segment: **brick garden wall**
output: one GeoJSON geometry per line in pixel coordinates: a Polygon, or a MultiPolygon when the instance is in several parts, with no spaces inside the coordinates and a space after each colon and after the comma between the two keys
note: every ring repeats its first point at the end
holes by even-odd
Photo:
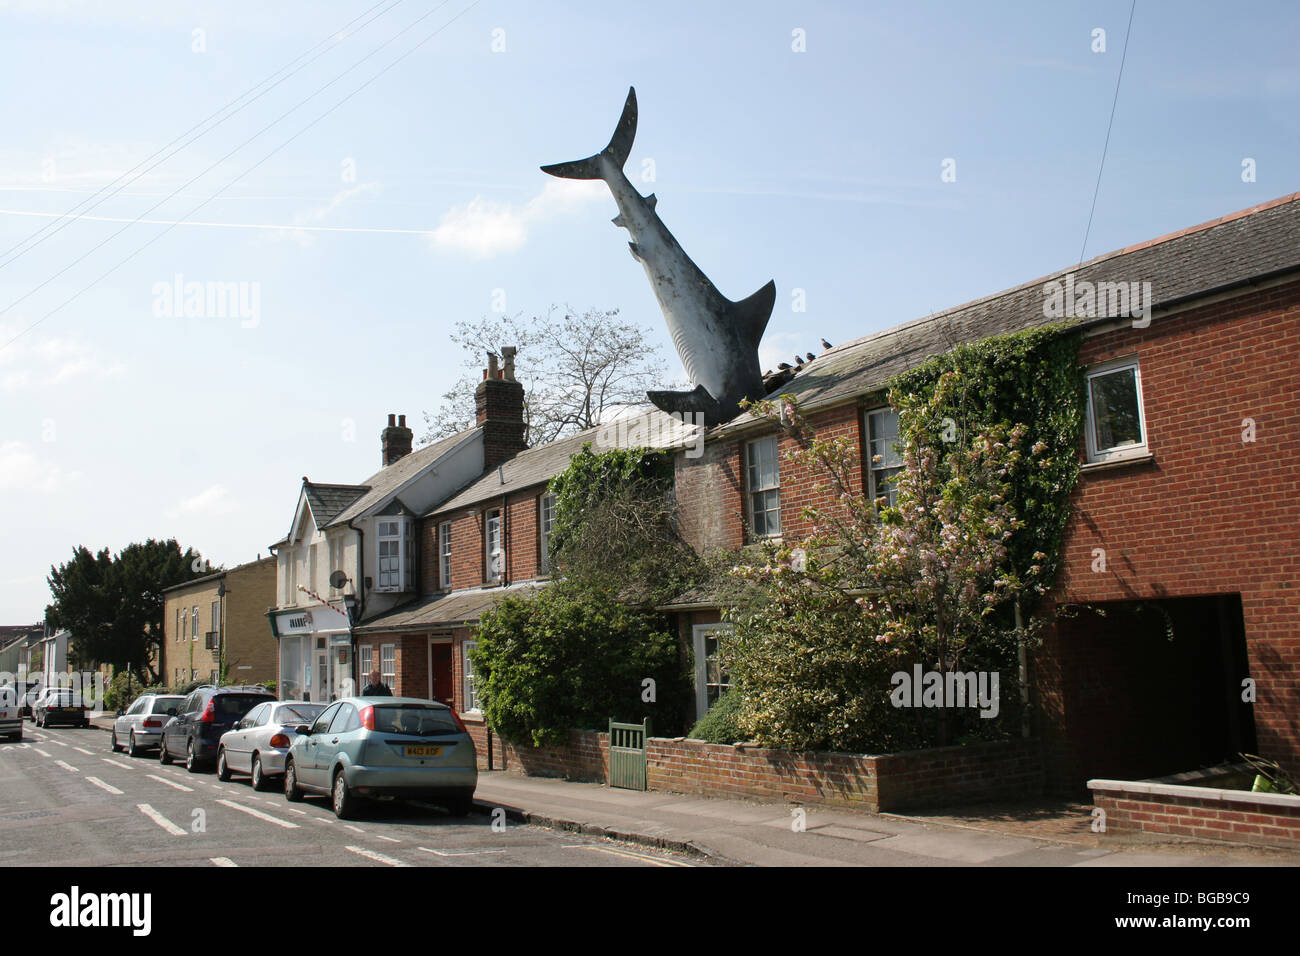
{"type": "Polygon", "coordinates": [[[1197,841],[1239,843],[1300,849],[1300,796],[1106,780],[1089,781],[1095,806],[1105,811],[1105,833],[1109,836],[1138,836],[1154,839],[1178,838],[1197,841]]]}
{"type": "MultiPolygon", "coordinates": [[[[1011,741],[884,755],[811,753],[711,744],[699,740],[651,737],[647,749],[647,777],[650,790],[775,801],[848,806],[876,812],[1040,796],[1043,784],[1037,741],[1011,741]]],[[[493,738],[494,769],[524,774],[604,783],[608,770],[608,733],[587,731],[573,732],[567,747],[522,748],[493,738]]],[[[487,769],[487,740],[483,724],[467,722],[478,753],[480,769],[487,769]]]]}

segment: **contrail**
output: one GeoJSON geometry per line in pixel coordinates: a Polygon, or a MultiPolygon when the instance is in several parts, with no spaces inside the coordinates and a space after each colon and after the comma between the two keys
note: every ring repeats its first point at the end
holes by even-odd
{"type": "Polygon", "coordinates": [[[336,227],[281,224],[217,222],[211,221],[138,219],[134,218],[86,215],[68,216],[66,214],[0,209],[0,215],[22,216],[48,218],[58,218],[115,223],[131,223],[173,226],[191,226],[269,230],[290,230],[316,232],[377,233],[431,235],[434,230],[373,227],[336,227]]]}

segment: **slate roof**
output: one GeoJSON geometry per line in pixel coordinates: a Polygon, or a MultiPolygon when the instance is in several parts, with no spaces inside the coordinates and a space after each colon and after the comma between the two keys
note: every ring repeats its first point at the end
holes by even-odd
{"type": "Polygon", "coordinates": [[[323,529],[344,509],[370,490],[369,485],[353,485],[329,484],[304,481],[303,488],[308,500],[317,529],[323,529]]]}
{"type": "MultiPolygon", "coordinates": [[[[1300,267],[1300,193],[1296,193],[1165,236],[1129,246],[1010,289],[830,348],[804,366],[775,393],[793,393],[805,409],[840,403],[881,389],[890,378],[950,349],[952,342],[966,342],[1058,321],[1044,315],[1044,284],[1074,272],[1075,282],[1151,282],[1153,308],[1165,307],[1220,289],[1300,267]]],[[[746,412],[713,430],[711,437],[756,424],[757,420],[746,412]]]]}
{"type": "Polygon", "coordinates": [[[597,426],[519,453],[501,465],[500,470],[494,469],[472,482],[451,499],[428,512],[426,516],[464,508],[545,482],[566,469],[572,456],[580,452],[584,444],[590,442],[597,451],[617,446],[642,445],[659,448],[670,447],[689,441],[695,429],[656,409],[647,407],[632,410],[608,424],[597,426]],[[638,416],[645,416],[646,428],[641,432],[626,425],[620,428],[620,422],[630,423],[638,416]],[[653,441],[653,437],[667,441],[653,441]]]}
{"type": "Polygon", "coordinates": [[[328,526],[338,526],[354,519],[384,500],[457,445],[479,430],[476,426],[414,450],[373,475],[363,483],[364,493],[349,502],[324,523],[328,526]]]}
{"type": "Polygon", "coordinates": [[[534,582],[491,588],[465,590],[415,600],[367,621],[355,630],[357,634],[369,634],[399,630],[419,630],[434,626],[457,625],[477,621],[483,612],[507,597],[528,596],[537,592],[545,584],[534,582]]]}

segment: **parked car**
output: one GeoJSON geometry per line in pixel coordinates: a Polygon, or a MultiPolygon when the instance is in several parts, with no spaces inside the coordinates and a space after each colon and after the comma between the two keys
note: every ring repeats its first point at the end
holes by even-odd
{"type": "Polygon", "coordinates": [[[16,689],[11,685],[0,686],[0,735],[8,736],[12,741],[21,741],[23,737],[23,722],[21,714],[19,696],[16,689]]]}
{"type": "Polygon", "coordinates": [[[177,714],[164,724],[159,744],[160,763],[167,764],[178,758],[184,759],[186,767],[190,772],[198,772],[201,767],[215,760],[221,736],[230,729],[251,709],[261,703],[275,700],[274,696],[259,686],[234,686],[218,687],[206,685],[193,690],[177,709],[177,714]]]}
{"type": "Polygon", "coordinates": [[[333,702],[311,725],[297,728],[285,763],[284,790],[287,801],[300,801],[306,792],[330,795],[335,815],[346,820],[358,814],[360,801],[371,798],[398,798],[421,799],[443,804],[457,817],[469,814],[478,777],[474,744],[457,714],[444,704],[426,699],[354,697],[333,702]]]}
{"type": "Polygon", "coordinates": [[[228,781],[233,773],[249,774],[254,790],[269,790],[283,773],[285,758],[297,727],[313,723],[329,705],[302,701],[261,703],[246,714],[235,727],[220,738],[217,762],[217,772],[220,779],[228,781]]]}
{"type": "Polygon", "coordinates": [[[114,753],[124,749],[120,741],[123,737],[127,740],[125,748],[131,757],[140,756],[144,750],[158,746],[164,724],[177,713],[185,698],[180,695],[145,694],[139,697],[125,710],[118,713],[111,735],[111,748],[114,753]]]}
{"type": "Polygon", "coordinates": [[[89,726],[89,706],[80,693],[72,688],[63,688],[51,687],[42,691],[33,704],[33,718],[38,727],[46,728],[55,723],[84,728],[89,726]]]}
{"type": "Polygon", "coordinates": [[[34,705],[35,701],[40,695],[44,688],[39,685],[29,686],[22,698],[21,703],[22,716],[29,718],[34,720],[34,705]]]}

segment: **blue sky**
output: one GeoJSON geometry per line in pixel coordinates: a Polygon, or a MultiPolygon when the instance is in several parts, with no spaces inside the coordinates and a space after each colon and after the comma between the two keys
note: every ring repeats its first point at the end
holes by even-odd
{"type": "MultiPolygon", "coordinates": [[[[206,225],[133,225],[56,278],[50,279],[126,224],[82,218],[0,269],[0,344],[0,370],[0,496],[7,547],[0,551],[0,623],[36,621],[49,599],[44,576],[78,544],[117,549],[136,539],[173,536],[227,565],[252,559],[287,530],[300,480],[359,482],[376,469],[386,413],[405,413],[417,427],[461,369],[447,334],[454,323],[488,314],[503,292],[507,312],[540,313],[553,303],[615,309],[651,330],[673,368],[677,363],[648,283],[610,219],[616,210],[604,187],[553,181],[536,167],[593,154],[609,140],[629,84],[637,87],[641,123],[628,169],[698,265],[734,300],[775,278],[779,296],[761,353],[767,365],[971,300],[1078,261],[1122,51],[1130,3],[610,3],[405,0],[87,215],[131,221],[179,187],[181,193],[145,217],[171,223],[227,186],[190,218],[206,225]],[[257,320],[159,315],[157,286],[183,282],[236,282],[258,291],[257,320]],[[368,59],[193,183],[188,182],[370,53],[368,59]],[[409,50],[405,58],[305,131],[299,131],[409,50]],[[1106,30],[1106,52],[1092,52],[1094,29],[1106,30]],[[940,181],[945,159],[955,160],[956,181],[940,181]]],[[[7,250],[95,191],[370,9],[368,0],[193,3],[183,0],[0,0],[0,85],[11,92],[0,107],[0,250],[7,250]]],[[[1087,258],[1300,190],[1300,14],[1293,5],[1138,2],[1087,258]],[[1255,160],[1256,182],[1242,182],[1243,159],[1255,160]]]]}

